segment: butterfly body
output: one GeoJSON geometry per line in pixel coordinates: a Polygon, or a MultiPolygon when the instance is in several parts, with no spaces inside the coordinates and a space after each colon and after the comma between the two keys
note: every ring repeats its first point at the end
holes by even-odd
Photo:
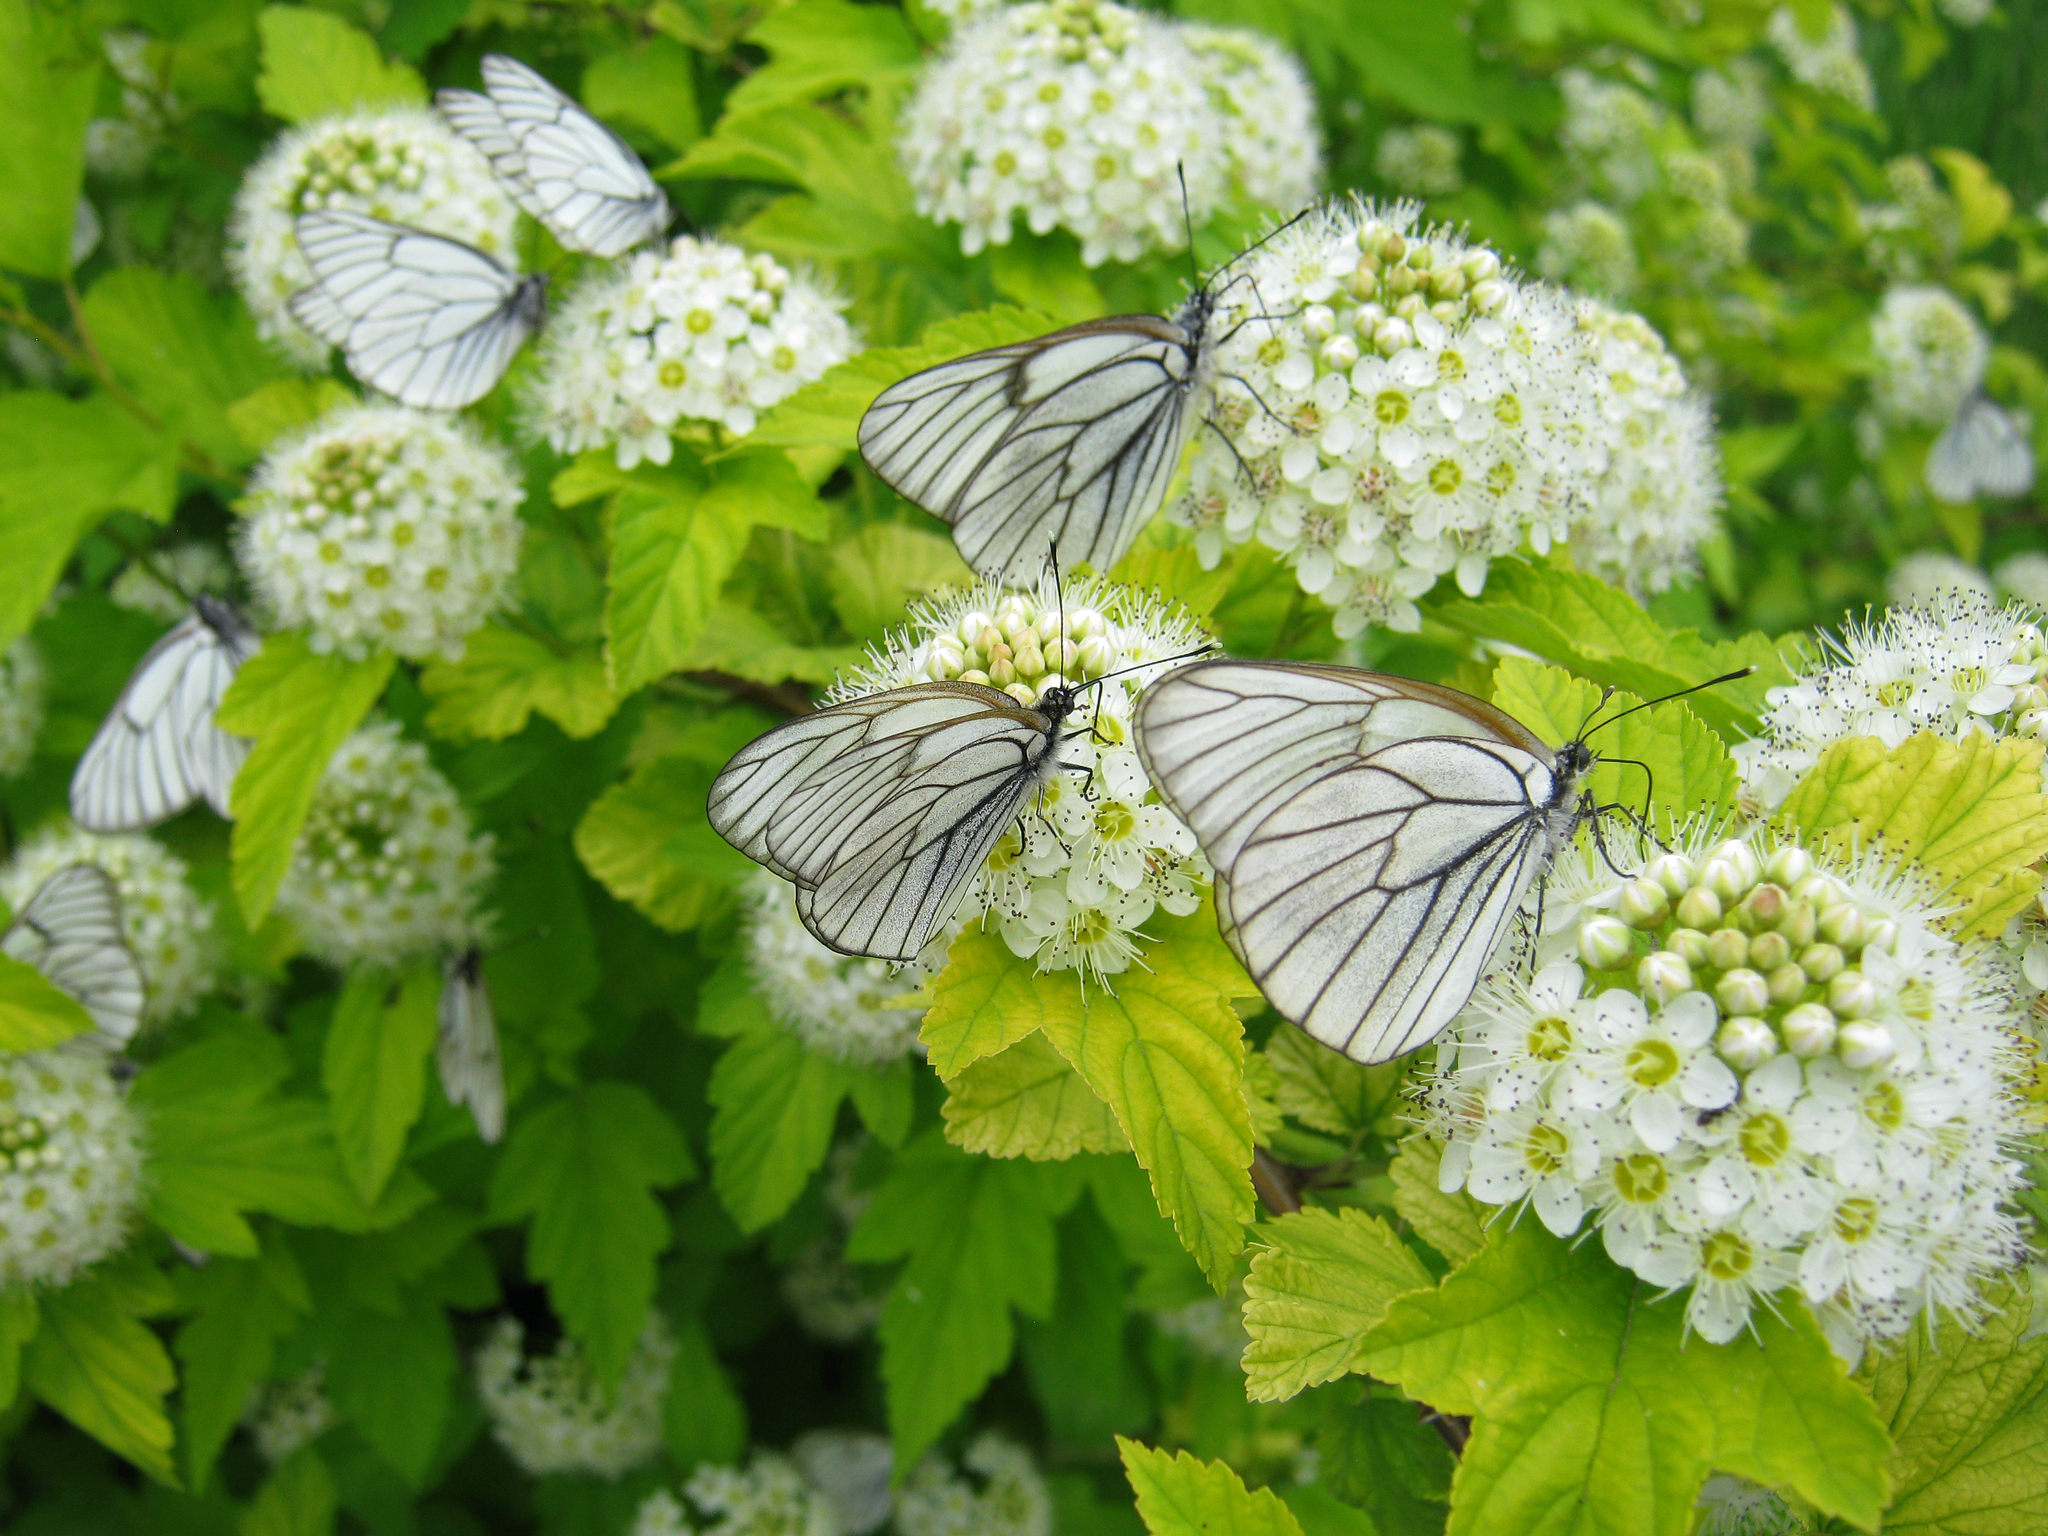
{"type": "Polygon", "coordinates": [[[1553,750],[1504,712],[1457,691],[1345,667],[1213,660],[1187,667],[1146,691],[1135,718],[1138,750],[1164,801],[1191,827],[1214,868],[1219,927],[1275,1009],[1312,1035],[1362,1062],[1386,1061],[1433,1039],[1461,1010],[1529,889],[1592,811],[1580,786],[1595,757],[1581,740],[1553,750]]]}
{"type": "Polygon", "coordinates": [[[473,947],[449,960],[438,1005],[437,1065],[444,1090],[451,1103],[469,1106],[481,1140],[495,1144],[504,1134],[506,1096],[500,1046],[487,984],[482,972],[480,951],[473,947]]]}

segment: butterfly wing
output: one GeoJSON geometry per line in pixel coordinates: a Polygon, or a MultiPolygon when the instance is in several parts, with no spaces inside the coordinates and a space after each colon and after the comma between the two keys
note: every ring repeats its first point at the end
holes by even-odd
{"type": "Polygon", "coordinates": [[[435,104],[442,117],[490,161],[493,172],[527,214],[544,223],[543,209],[526,174],[524,157],[517,139],[490,95],[456,88],[446,88],[436,92],[435,104]]]}
{"type": "Polygon", "coordinates": [[[325,210],[300,216],[295,230],[316,282],[291,297],[292,314],[312,333],[343,348],[352,371],[367,384],[406,404],[424,408],[459,409],[489,393],[539,323],[541,278],[522,279],[485,253],[461,242],[353,213],[325,210]]]}
{"type": "Polygon", "coordinates": [[[883,390],[863,417],[858,432],[861,453],[874,472],[907,498],[952,525],[962,557],[981,575],[1019,578],[1033,574],[1051,541],[1067,561],[1106,570],[1119,558],[1160,504],[1179,463],[1190,422],[1197,341],[1173,321],[1140,314],[1088,322],[1029,341],[979,352],[920,372],[883,390]]]}
{"type": "Polygon", "coordinates": [[[962,683],[932,683],[894,690],[829,707],[776,728],[738,753],[714,781],[709,798],[710,823],[733,845],[796,885],[798,912],[813,935],[840,952],[903,960],[914,958],[953,914],[973,877],[1046,769],[1056,741],[1046,718],[993,689],[962,683]]]}
{"type": "Polygon", "coordinates": [[[0,937],[0,952],[31,965],[85,1008],[108,1041],[118,1045],[133,1037],[140,1024],[147,996],[140,969],[122,931],[119,896],[110,878],[95,864],[79,863],[59,870],[41,885],[0,937]]]}
{"type": "Polygon", "coordinates": [[[1552,752],[1537,737],[1494,707],[1456,691],[1343,667],[1216,661],[1192,664],[1149,688],[1139,701],[1137,747],[1160,794],[1194,832],[1216,871],[1218,924],[1274,1008],[1319,1039],[1360,1061],[1384,1061],[1424,1043],[1449,1023],[1474,988],[1529,884],[1551,854],[1541,813],[1553,793],[1552,752]]]}
{"type": "Polygon", "coordinates": [[[138,666],[79,763],[70,786],[70,810],[80,826],[99,832],[138,830],[158,823],[203,797],[220,815],[228,816],[230,789],[251,744],[218,728],[213,716],[236,672],[258,644],[254,631],[227,605],[202,596],[200,609],[166,634],[138,666]]]}
{"type": "Polygon", "coordinates": [[[506,1101],[501,1055],[492,1006],[477,951],[471,950],[449,962],[438,1007],[437,1063],[444,1091],[451,1102],[469,1107],[482,1141],[494,1144],[501,1139],[505,1125],[506,1101]]]}
{"type": "Polygon", "coordinates": [[[1924,475],[1930,492],[1944,501],[1963,502],[1984,494],[2014,497],[2025,493],[2034,481],[2034,462],[2031,444],[2015,416],[1979,393],[1967,399],[1930,449],[1924,475]]]}

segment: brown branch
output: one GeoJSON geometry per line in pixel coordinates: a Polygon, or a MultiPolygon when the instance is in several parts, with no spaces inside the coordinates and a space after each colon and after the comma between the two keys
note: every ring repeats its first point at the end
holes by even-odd
{"type": "Polygon", "coordinates": [[[1262,1148],[1255,1148],[1250,1172],[1256,1193],[1269,1210],[1276,1215],[1292,1214],[1301,1211],[1302,1205],[1296,1189],[1295,1170],[1271,1156],[1262,1148]]]}
{"type": "Polygon", "coordinates": [[[756,704],[771,711],[793,717],[811,713],[814,705],[801,686],[795,683],[765,684],[717,670],[698,670],[679,674],[687,681],[721,690],[739,699],[756,704]]]}

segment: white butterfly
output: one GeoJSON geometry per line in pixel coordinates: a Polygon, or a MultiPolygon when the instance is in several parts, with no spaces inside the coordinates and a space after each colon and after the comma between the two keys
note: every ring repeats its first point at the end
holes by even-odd
{"type": "Polygon", "coordinates": [[[1981,495],[2020,496],[2032,487],[2035,470],[2033,452],[2024,421],[2016,414],[2005,410],[1980,393],[1971,394],[1932,445],[1923,471],[1929,491],[1945,502],[1966,502],[1981,495]]]}
{"type": "Polygon", "coordinates": [[[1448,1025],[1468,999],[1527,890],[1593,809],[1578,786],[1595,759],[1581,740],[1553,750],[1502,710],[1456,690],[1341,666],[1218,660],[1189,665],[1146,690],[1135,714],[1137,749],[1164,801],[1191,827],[1214,869],[1219,926],[1270,1003],[1311,1035],[1363,1063],[1383,1062],[1425,1044],[1448,1025]]]}
{"type": "Polygon", "coordinates": [[[78,863],[57,871],[39,887],[0,937],[0,952],[35,967],[54,985],[77,1000],[98,1025],[102,1042],[118,1048],[134,1035],[141,1022],[146,996],[142,973],[122,931],[119,894],[107,874],[96,864],[78,863]]]}
{"type": "Polygon", "coordinates": [[[231,786],[252,745],[215,725],[215,712],[241,664],[258,649],[258,635],[232,606],[202,592],[194,601],[194,613],[174,626],[141,661],[74,771],[68,799],[77,824],[95,832],[133,831],[159,823],[203,797],[220,816],[229,816],[231,786]]]}
{"type": "Polygon", "coordinates": [[[495,1144],[504,1134],[506,1099],[498,1037],[488,989],[481,971],[480,953],[474,947],[448,961],[438,1008],[437,1062],[444,1091],[451,1103],[469,1106],[481,1140],[495,1144]]]}
{"type": "Polygon", "coordinates": [[[815,937],[839,952],[899,960],[913,959],[949,920],[989,852],[1032,795],[1061,770],[1058,748],[1073,735],[1063,724],[1076,707],[1077,690],[1050,688],[1034,707],[980,684],[948,681],[912,685],[833,705],[779,726],[737,753],[710,786],[708,818],[725,840],[796,886],[798,914],[815,937]]]}
{"type": "Polygon", "coordinates": [[[297,240],[315,277],[314,284],[291,295],[290,310],[307,331],[342,348],[351,370],[362,381],[408,406],[458,410],[487,394],[544,319],[546,278],[541,273],[522,277],[482,251],[459,241],[347,211],[322,210],[300,215],[295,226],[297,240]]]}
{"type": "Polygon", "coordinates": [[[483,152],[522,208],[548,229],[564,248],[609,258],[661,235],[670,218],[668,202],[633,151],[575,102],[526,65],[503,54],[487,54],[481,64],[487,95],[447,88],[437,93],[436,103],[444,118],[483,152]]]}

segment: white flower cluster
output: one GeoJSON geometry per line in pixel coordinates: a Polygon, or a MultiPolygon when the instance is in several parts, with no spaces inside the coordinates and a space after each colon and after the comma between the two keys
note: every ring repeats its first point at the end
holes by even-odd
{"type": "Polygon", "coordinates": [[[1703,396],[1689,389],[1683,371],[1655,330],[1641,318],[1586,300],[1577,305],[1578,323],[1593,349],[1603,387],[1598,412],[1585,426],[1589,456],[1585,514],[1574,524],[1573,548],[1578,565],[1640,595],[1661,591],[1693,566],[1696,547],[1714,532],[1722,485],[1710,410],[1703,396]]]}
{"type": "Polygon", "coordinates": [[[658,1314],[651,1314],[617,1387],[607,1394],[578,1343],[564,1336],[547,1356],[524,1356],[524,1329],[515,1317],[501,1317],[474,1360],[476,1389],[494,1436],[516,1465],[532,1476],[584,1471],[612,1479],[651,1458],[662,1446],[662,1417],[677,1345],[658,1314]]]}
{"type": "Polygon", "coordinates": [[[1886,163],[1885,173],[1891,201],[1861,207],[1858,211],[1871,264],[1901,281],[1917,281],[1931,255],[1945,265],[1959,250],[1963,231],[1960,211],[1955,201],[1937,182],[1933,168],[1918,155],[1900,155],[1886,163]]]}
{"type": "Polygon", "coordinates": [[[2027,551],[2013,555],[2001,563],[1991,574],[1997,591],[2007,597],[2031,604],[2035,608],[2048,611],[2048,554],[2027,551]]]}
{"type": "Polygon", "coordinates": [[[1138,931],[1158,907],[1178,916],[1194,912],[1209,873],[1191,832],[1156,799],[1133,744],[1130,714],[1144,685],[1162,675],[1153,665],[1207,645],[1209,637],[1179,610],[1135,590],[1092,578],[1068,581],[1063,598],[1048,577],[1033,591],[1009,591],[990,581],[913,609],[910,625],[828,696],[834,702],[918,682],[961,679],[1002,689],[1028,705],[1053,686],[1078,686],[1124,671],[1089,694],[1060,751],[1063,761],[1090,769],[1086,779],[1058,773],[999,841],[960,910],[968,922],[993,916],[1013,953],[1036,961],[1040,970],[1078,969],[1097,978],[1122,972],[1138,957],[1138,931]]]}
{"type": "Polygon", "coordinates": [[[1200,1355],[1218,1362],[1239,1362],[1250,1339],[1242,1320],[1243,1298],[1241,1283],[1234,1282],[1229,1297],[1207,1296],[1152,1313],[1153,1324],[1162,1333],[1180,1341],[1200,1355]]]}
{"type": "Polygon", "coordinates": [[[1639,276],[1632,233],[1626,221],[1609,206],[1592,200],[1582,200],[1544,214],[1543,237],[1536,260],[1536,270],[1546,278],[1589,292],[1615,298],[1625,297],[1635,286],[1639,276]]]}
{"type": "Polygon", "coordinates": [[[250,1432],[259,1453],[267,1464],[277,1465],[336,1425],[340,1420],[325,1390],[325,1359],[318,1359],[290,1380],[260,1386],[253,1391],[241,1421],[250,1432]]]}
{"type": "Polygon", "coordinates": [[[850,1263],[843,1255],[848,1237],[873,1196],[855,1187],[855,1178],[867,1139],[861,1132],[836,1142],[829,1155],[820,1191],[831,1220],[830,1231],[804,1246],[781,1275],[781,1295],[807,1333],[830,1343],[849,1344],[863,1337],[878,1325],[886,1299],[886,1289],[872,1269],[850,1263]]]}
{"type": "Polygon", "coordinates": [[[1845,861],[1758,833],[1717,842],[1697,832],[1623,881],[1590,848],[1569,852],[1552,875],[1549,896],[1559,929],[1535,978],[1489,979],[1440,1049],[1428,1096],[1432,1132],[1445,1141],[1441,1185],[1498,1206],[1529,1206],[1554,1234],[1572,1235],[1591,1217],[1611,1258],[1656,1287],[1688,1290],[1686,1326],[1718,1343],[1746,1327],[1753,1306],[1794,1285],[1845,1357],[1868,1338],[1896,1336],[1935,1306],[1970,1315],[1985,1277],[2016,1262],[2023,1250],[2016,1221],[2000,1208],[2021,1178],[2009,1146],[2025,1129],[2013,1088],[2018,1014],[2002,969],[1983,946],[1961,947],[1934,926],[1943,912],[1919,877],[1868,858],[1845,861]]]}
{"type": "Polygon", "coordinates": [[[95,834],[64,823],[48,827],[29,837],[0,875],[0,895],[18,912],[55,873],[78,863],[96,864],[109,876],[119,894],[123,935],[140,968],[147,998],[143,1021],[148,1026],[184,1017],[217,984],[222,958],[213,931],[216,912],[189,884],[186,862],[154,840],[140,833],[95,834]]]}
{"type": "Polygon", "coordinates": [[[44,716],[45,668],[33,639],[24,634],[0,655],[0,777],[12,777],[22,772],[32,759],[44,716]]]}
{"type": "Polygon", "coordinates": [[[61,1286],[120,1246],[127,1238],[141,1194],[142,1153],[140,1128],[103,1056],[60,1049],[41,1053],[0,1056],[0,1283],[61,1286]]]}
{"type": "Polygon", "coordinates": [[[1873,401],[1880,415],[1892,423],[1937,427],[1947,423],[1982,380],[1989,357],[1989,341],[1972,313],[1944,288],[1927,285],[1894,287],[1886,293],[1870,325],[1874,364],[1873,401]]]}
{"type": "Polygon", "coordinates": [[[905,1006],[905,1000],[945,966],[947,948],[958,927],[944,930],[918,959],[900,967],[884,961],[840,954],[820,942],[801,924],[790,883],[763,869],[748,886],[747,954],[750,973],[772,1016],[811,1049],[844,1061],[879,1065],[915,1052],[923,1008],[905,1006]]]}
{"type": "Polygon", "coordinates": [[[1964,593],[1990,598],[1996,590],[1993,581],[1980,569],[1944,551],[1924,550],[1911,553],[1898,560],[1885,575],[1886,600],[1900,606],[1925,604],[1947,594],[1964,593]]]}
{"type": "Polygon", "coordinates": [[[169,622],[183,620],[191,610],[187,594],[225,594],[231,587],[233,571],[225,556],[208,543],[187,542],[153,552],[150,559],[155,571],[137,561],[127,562],[108,589],[108,596],[117,606],[169,622]],[[155,572],[159,572],[176,586],[166,584],[155,572]]]}
{"type": "Polygon", "coordinates": [[[1658,165],[1654,149],[1662,124],[1661,108],[1631,85],[1598,77],[1578,66],[1561,71],[1557,80],[1564,99],[1564,117],[1558,131],[1559,142],[1573,166],[1594,188],[1626,205],[1651,192],[1658,182],[1658,165]]]}
{"type": "Polygon", "coordinates": [[[1890,608],[1873,621],[1849,621],[1839,639],[1821,634],[1819,663],[1768,695],[1760,735],[1736,750],[1747,790],[1767,810],[1781,803],[1829,745],[1852,736],[1876,737],[1888,751],[1921,731],[1960,741],[1972,733],[2048,737],[2048,646],[2029,609],[2015,603],[2001,607],[1982,592],[1947,590],[1916,605],[1890,608]]]}
{"type": "Polygon", "coordinates": [[[1462,189],[1464,182],[1461,165],[1462,145],[1456,133],[1440,126],[1424,123],[1389,127],[1381,135],[1375,147],[1374,173],[1400,195],[1422,198],[1451,195],[1462,189]]]}
{"type": "Polygon", "coordinates": [[[1570,536],[1582,466],[1584,430],[1598,412],[1604,386],[1596,358],[1563,295],[1508,274],[1495,254],[1438,229],[1418,233],[1416,206],[1341,201],[1300,220],[1242,263],[1211,318],[1220,378],[1212,414],[1219,430],[1198,434],[1188,493],[1168,510],[1171,519],[1194,529],[1201,560],[1213,568],[1227,547],[1256,539],[1285,556],[1302,588],[1336,609],[1336,633],[1346,638],[1373,624],[1412,631],[1421,623],[1416,600],[1450,572],[1469,595],[1482,590],[1491,559],[1527,547],[1541,555],[1570,536]]]}
{"type": "Polygon", "coordinates": [[[986,1432],[972,1442],[960,1460],[966,1475],[930,1456],[915,1469],[897,1501],[896,1526],[899,1536],[1052,1536],[1052,1504],[1045,1479],[1028,1452],[1000,1435],[986,1432]]]}
{"type": "Polygon", "coordinates": [[[514,250],[517,209],[501,188],[484,156],[426,108],[393,107],[323,118],[294,127],[281,135],[247,174],[238,190],[228,230],[227,263],[262,335],[305,366],[315,367],[328,355],[328,345],[301,328],[289,313],[288,298],[311,281],[311,272],[296,242],[295,221],[303,213],[326,208],[364,214],[459,240],[507,259],[514,250]]]}
{"type": "Polygon", "coordinates": [[[1936,0],[1937,8],[1947,20],[1958,27],[1973,28],[1987,20],[1995,8],[1995,0],[1936,0]]]}
{"type": "Polygon", "coordinates": [[[137,28],[117,27],[101,33],[101,47],[112,75],[120,84],[120,115],[91,118],[86,127],[84,150],[85,166],[92,175],[110,180],[130,180],[144,174],[171,126],[182,116],[182,105],[176,93],[168,88],[158,64],[168,65],[167,48],[153,62],[151,35],[137,28]]]}
{"type": "Polygon", "coordinates": [[[588,279],[570,295],[548,329],[526,407],[533,425],[562,454],[612,446],[620,467],[670,462],[673,430],[681,423],[710,424],[741,437],[753,430],[760,412],[823,374],[856,351],[857,340],[843,316],[844,301],[772,259],[721,241],[679,236],[665,253],[644,250],[588,279]]]}
{"type": "Polygon", "coordinates": [[[1259,35],[1210,27],[1189,28],[1104,0],[1035,0],[996,11],[956,32],[943,56],[926,69],[904,115],[900,154],[923,216],[960,226],[964,253],[1008,243],[1019,213],[1036,235],[1062,226],[1081,240],[1083,262],[1134,261],[1150,250],[1179,250],[1187,243],[1178,170],[1185,176],[1188,213],[1199,226],[1231,195],[1290,213],[1311,195],[1321,167],[1313,95],[1297,65],[1259,35]]]}
{"type": "Polygon", "coordinates": [[[382,649],[412,660],[460,657],[466,637],[508,602],[524,530],[517,513],[525,491],[515,459],[459,418],[396,406],[345,406],[271,448],[252,475],[240,541],[241,561],[259,597],[282,627],[306,627],[311,648],[357,659],[382,649]]]}
{"type": "Polygon", "coordinates": [[[1794,78],[1820,92],[1835,95],[1867,111],[1875,109],[1875,89],[1870,72],[1859,54],[1856,24],[1846,6],[1838,3],[1832,7],[1828,28],[1819,38],[1808,36],[1795,9],[1787,4],[1774,11],[1767,28],[1767,37],[1794,78]]]}
{"type": "Polygon", "coordinates": [[[466,812],[449,782],[432,764],[423,745],[400,739],[397,723],[380,721],[360,729],[343,744],[325,770],[278,896],[277,908],[294,922],[309,953],[340,968],[357,961],[389,965],[415,956],[464,948],[480,936],[479,903],[495,872],[489,835],[471,835],[466,812]]]}
{"type": "Polygon", "coordinates": [[[756,1452],[745,1469],[702,1465],[682,1488],[688,1505],[664,1488],[656,1491],[639,1506],[630,1536],[794,1536],[841,1536],[830,1501],[809,1483],[789,1458],[770,1452],[756,1452]],[[692,1521],[691,1506],[703,1520],[692,1521]]]}
{"type": "Polygon", "coordinates": [[[1753,59],[1737,58],[1722,69],[1702,69],[1693,75],[1690,85],[1692,123],[1709,142],[1754,150],[1766,140],[1771,107],[1764,68],[1753,59]]]}

